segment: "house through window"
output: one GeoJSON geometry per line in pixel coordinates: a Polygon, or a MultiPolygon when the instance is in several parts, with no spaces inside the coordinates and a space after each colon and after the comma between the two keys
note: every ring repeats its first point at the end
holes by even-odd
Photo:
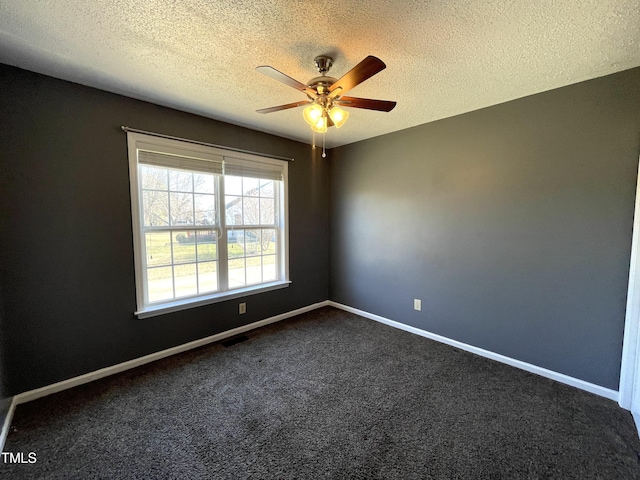
{"type": "Polygon", "coordinates": [[[257,155],[233,152],[189,142],[129,132],[128,137],[135,257],[138,316],[143,317],[263,291],[288,285],[287,232],[287,162],[257,155]]]}

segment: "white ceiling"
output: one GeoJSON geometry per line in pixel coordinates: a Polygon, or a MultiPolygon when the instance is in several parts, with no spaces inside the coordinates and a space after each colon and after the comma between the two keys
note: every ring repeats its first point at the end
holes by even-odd
{"type": "Polygon", "coordinates": [[[368,55],[378,56],[388,68],[350,91],[351,96],[398,101],[397,107],[390,113],[353,109],[346,125],[339,130],[331,128],[326,136],[327,147],[342,145],[640,65],[640,3],[636,0],[339,0],[1,0],[0,5],[0,62],[308,143],[312,133],[302,118],[302,108],[261,115],[254,110],[306,99],[303,93],[256,72],[254,67],[267,64],[304,83],[319,74],[312,63],[315,55],[331,54],[335,63],[329,74],[337,79],[368,55]]]}

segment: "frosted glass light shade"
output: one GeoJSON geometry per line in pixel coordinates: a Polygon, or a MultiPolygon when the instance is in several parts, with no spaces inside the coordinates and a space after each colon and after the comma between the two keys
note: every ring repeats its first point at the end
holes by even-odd
{"type": "Polygon", "coordinates": [[[303,116],[305,120],[309,125],[313,126],[322,118],[323,114],[323,107],[317,104],[313,104],[306,107],[303,112],[303,116]]]}
{"type": "Polygon", "coordinates": [[[339,107],[335,106],[329,111],[329,115],[336,128],[340,128],[347,121],[349,114],[348,112],[344,110],[339,107]]]}
{"type": "Polygon", "coordinates": [[[312,130],[319,133],[325,133],[327,130],[327,117],[325,116],[321,116],[315,123],[311,125],[312,130]]]}

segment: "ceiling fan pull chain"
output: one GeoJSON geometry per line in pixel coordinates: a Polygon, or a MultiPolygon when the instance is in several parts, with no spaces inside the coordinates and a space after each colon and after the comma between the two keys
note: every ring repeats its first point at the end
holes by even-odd
{"type": "Polygon", "coordinates": [[[325,135],[323,132],[322,136],[323,150],[322,157],[325,158],[326,158],[325,143],[325,135]]]}

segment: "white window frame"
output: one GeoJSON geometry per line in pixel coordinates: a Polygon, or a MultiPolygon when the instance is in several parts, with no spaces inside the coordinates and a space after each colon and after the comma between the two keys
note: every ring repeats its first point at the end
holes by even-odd
{"type": "MultiPolygon", "coordinates": [[[[137,309],[135,313],[140,319],[149,317],[287,287],[291,283],[289,279],[288,241],[288,162],[245,152],[230,151],[197,143],[155,136],[134,132],[127,132],[132,214],[137,309]],[[216,210],[219,223],[215,226],[221,233],[217,245],[218,279],[219,292],[210,293],[152,303],[147,302],[146,256],[143,231],[142,189],[140,183],[138,153],[141,150],[147,151],[152,150],[161,154],[178,155],[211,162],[221,162],[223,170],[226,164],[230,169],[259,167],[276,168],[282,171],[282,181],[279,188],[279,197],[280,209],[276,213],[277,249],[276,260],[277,280],[238,288],[229,288],[227,266],[227,231],[233,228],[226,225],[225,218],[224,173],[216,183],[216,210]]],[[[194,225],[182,227],[170,226],[170,230],[199,230],[201,226],[194,225]]],[[[274,227],[259,225],[236,226],[237,229],[270,228],[274,227]]],[[[189,171],[189,163],[187,159],[184,169],[189,171]]]]}

